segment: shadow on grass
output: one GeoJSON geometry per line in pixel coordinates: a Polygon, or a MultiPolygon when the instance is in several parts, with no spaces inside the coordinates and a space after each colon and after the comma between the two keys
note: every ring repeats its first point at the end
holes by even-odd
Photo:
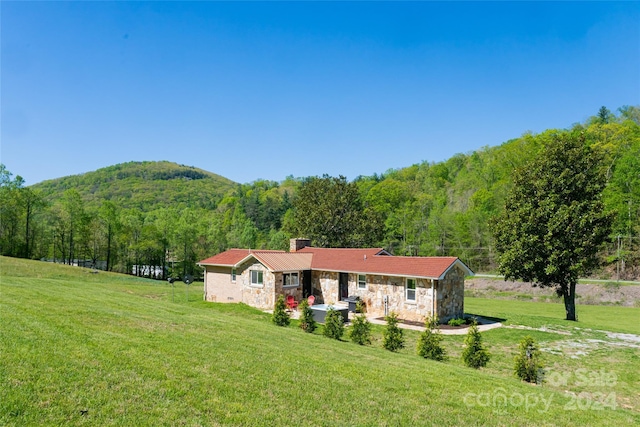
{"type": "Polygon", "coordinates": [[[476,318],[478,322],[478,324],[483,325],[485,325],[497,323],[502,323],[506,321],[508,319],[503,318],[486,316],[472,313],[465,313],[465,317],[476,318]]]}

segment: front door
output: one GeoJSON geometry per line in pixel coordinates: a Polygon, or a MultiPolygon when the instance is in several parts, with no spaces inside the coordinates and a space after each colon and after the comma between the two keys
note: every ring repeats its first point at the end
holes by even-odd
{"type": "Polygon", "coordinates": [[[340,301],[344,300],[344,299],[348,298],[348,273],[339,273],[339,293],[338,297],[340,301]]]}
{"type": "Polygon", "coordinates": [[[308,298],[311,294],[312,296],[312,287],[311,270],[304,270],[303,273],[302,278],[302,282],[303,298],[308,298]]]}

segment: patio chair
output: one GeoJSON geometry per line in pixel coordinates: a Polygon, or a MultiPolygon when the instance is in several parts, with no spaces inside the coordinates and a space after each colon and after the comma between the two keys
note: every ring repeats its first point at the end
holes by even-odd
{"type": "Polygon", "coordinates": [[[311,295],[307,298],[308,304],[309,306],[313,306],[313,305],[315,301],[315,296],[311,295]]]}
{"type": "Polygon", "coordinates": [[[288,309],[293,310],[293,309],[297,309],[298,305],[298,303],[294,298],[292,295],[288,295],[286,299],[286,304],[288,309]]]}

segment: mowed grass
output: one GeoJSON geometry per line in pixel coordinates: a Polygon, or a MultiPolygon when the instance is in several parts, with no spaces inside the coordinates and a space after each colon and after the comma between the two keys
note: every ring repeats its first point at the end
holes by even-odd
{"type": "MultiPolygon", "coordinates": [[[[619,375],[614,388],[595,388],[578,384],[534,386],[520,382],[510,374],[518,339],[527,334],[549,343],[566,339],[564,334],[503,328],[482,333],[494,356],[488,367],[479,371],[464,367],[459,360],[463,336],[447,336],[445,342],[451,358],[447,363],[430,362],[415,355],[417,332],[407,331],[407,348],[394,354],[380,348],[381,327],[374,328],[374,345],[365,347],[325,338],[319,334],[306,334],[294,326],[282,329],[271,324],[269,315],[240,304],[215,304],[202,302],[202,289],[192,284],[189,302],[184,284],[176,285],[174,298],[171,287],[166,283],[37,262],[0,257],[0,424],[12,425],[390,425],[640,425],[637,373],[640,367],[637,349],[623,348],[595,354],[589,359],[588,368],[633,370],[630,376],[619,375]],[[578,391],[616,393],[616,404],[593,405],[573,398],[565,388],[578,391]]],[[[466,299],[467,312],[506,318],[508,323],[538,328],[545,325],[563,326],[561,305],[517,302],[466,299]]],[[[579,307],[580,327],[636,333],[640,309],[591,306],[602,319],[588,320],[587,307],[579,307]],[[616,323],[618,312],[608,315],[606,310],[625,310],[628,321],[616,323]]],[[[576,369],[581,361],[550,354],[551,362],[566,370],[576,369]]]]}

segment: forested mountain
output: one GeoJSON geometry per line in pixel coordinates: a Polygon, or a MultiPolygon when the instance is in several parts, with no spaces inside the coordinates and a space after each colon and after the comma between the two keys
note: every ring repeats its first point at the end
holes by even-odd
{"type": "Polygon", "coordinates": [[[184,207],[193,206],[205,208],[214,208],[226,193],[239,184],[218,175],[196,168],[165,161],[158,162],[129,162],[100,169],[92,172],[45,181],[31,186],[35,190],[39,190],[47,201],[53,202],[67,189],[76,189],[88,207],[99,207],[102,200],[111,200],[122,208],[137,208],[144,212],[161,207],[184,207]]]}
{"type": "Polygon", "coordinates": [[[640,243],[640,108],[623,106],[616,115],[604,107],[590,119],[565,130],[550,130],[537,134],[527,134],[493,147],[485,147],[436,163],[425,162],[371,176],[361,176],[350,182],[343,178],[322,177],[288,178],[281,182],[266,181],[238,184],[206,171],[167,162],[126,163],[75,176],[48,181],[29,187],[3,167],[0,173],[0,252],[5,255],[53,259],[69,263],[76,259],[105,261],[109,270],[148,275],[152,272],[133,270],[134,265],[163,266],[161,276],[198,272],[196,261],[231,247],[286,249],[291,236],[311,237],[327,245],[351,242],[356,245],[384,247],[398,255],[457,255],[476,271],[492,271],[495,267],[495,252],[489,220],[503,210],[505,198],[512,184],[512,171],[535,157],[556,132],[579,132],[584,134],[585,143],[602,152],[608,181],[604,196],[606,207],[615,217],[609,244],[601,258],[609,264],[609,273],[627,277],[639,277],[640,243]],[[350,221],[326,221],[324,228],[316,225],[332,217],[348,217],[350,221]]]}

